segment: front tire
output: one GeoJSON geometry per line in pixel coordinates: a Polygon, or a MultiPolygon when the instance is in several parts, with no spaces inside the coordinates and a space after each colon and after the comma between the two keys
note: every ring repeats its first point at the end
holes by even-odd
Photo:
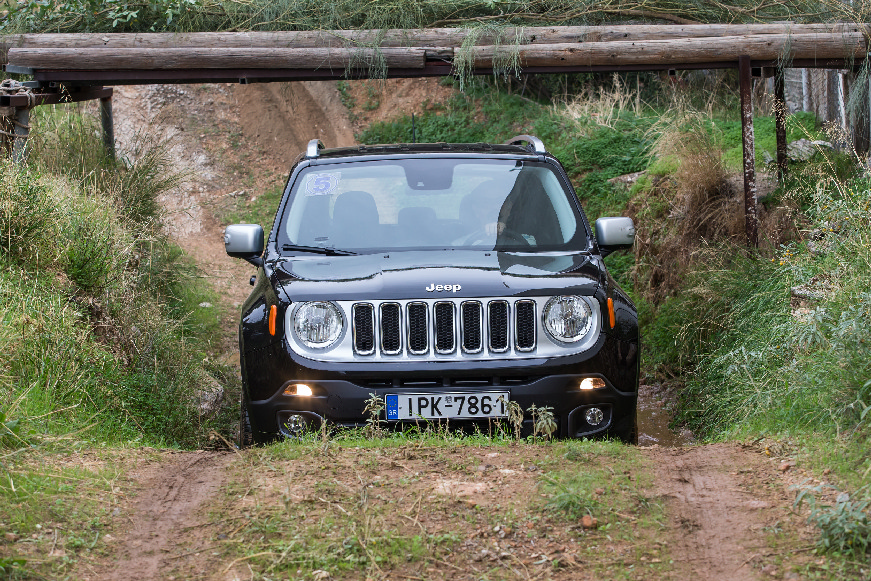
{"type": "Polygon", "coordinates": [[[238,444],[240,449],[243,449],[252,446],[254,442],[253,437],[253,433],[247,407],[245,404],[244,396],[240,400],[240,413],[239,436],[238,444]]]}
{"type": "Polygon", "coordinates": [[[613,436],[620,440],[624,443],[630,445],[638,446],[638,420],[637,405],[629,418],[625,418],[621,423],[621,427],[612,432],[613,436]]]}

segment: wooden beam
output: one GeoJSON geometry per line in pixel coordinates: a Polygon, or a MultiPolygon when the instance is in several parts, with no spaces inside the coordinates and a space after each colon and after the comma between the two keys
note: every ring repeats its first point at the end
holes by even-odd
{"type": "MultiPolygon", "coordinates": [[[[474,68],[492,68],[508,62],[516,55],[521,67],[595,65],[625,66],[654,63],[668,65],[699,63],[736,62],[742,54],[754,60],[861,58],[867,54],[867,41],[863,34],[851,32],[840,34],[759,35],[707,38],[681,38],[666,40],[567,43],[548,45],[496,46],[471,47],[474,68]]],[[[434,58],[451,60],[454,50],[449,48],[391,47],[380,49],[354,48],[51,48],[13,48],[9,50],[9,65],[51,70],[129,70],[253,68],[266,69],[284,68],[305,69],[364,68],[382,63],[388,67],[415,69],[424,67],[428,53],[434,58]]]]}
{"type": "Polygon", "coordinates": [[[99,70],[151,69],[254,68],[266,69],[281,68],[309,69],[354,68],[365,68],[383,63],[386,67],[423,68],[426,61],[426,48],[346,49],[342,48],[326,49],[307,48],[299,49],[275,48],[119,48],[11,48],[9,52],[9,65],[41,69],[99,70]]]}
{"type": "MultiPolygon", "coordinates": [[[[401,30],[341,30],[319,31],[163,33],[55,33],[9,35],[0,38],[0,53],[12,48],[293,48],[337,48],[353,46],[408,47],[427,47],[436,46],[457,48],[462,46],[471,32],[464,28],[436,28],[401,30]]],[[[512,44],[516,41],[522,44],[547,44],[655,40],[777,34],[839,34],[861,32],[868,29],[870,25],[851,23],[817,24],[780,23],[774,24],[636,25],[505,28],[497,37],[492,34],[483,34],[475,38],[475,45],[512,44]]]]}
{"type": "Polygon", "coordinates": [[[818,34],[745,36],[710,38],[685,38],[665,40],[605,42],[577,44],[537,45],[532,46],[472,47],[475,67],[491,67],[516,55],[521,67],[531,66],[612,65],[617,66],[653,63],[672,64],[736,62],[741,55],[749,55],[752,60],[777,60],[783,57],[791,59],[863,58],[867,52],[867,39],[860,33],[845,33],[837,35],[818,34]]]}

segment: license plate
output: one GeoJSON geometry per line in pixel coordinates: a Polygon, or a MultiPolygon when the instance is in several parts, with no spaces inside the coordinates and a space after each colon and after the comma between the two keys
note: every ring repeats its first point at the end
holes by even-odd
{"type": "Polygon", "coordinates": [[[498,417],[507,417],[507,404],[510,394],[506,392],[490,392],[476,393],[462,392],[458,393],[391,394],[385,396],[388,420],[427,419],[438,419],[445,418],[468,419],[498,417]]]}

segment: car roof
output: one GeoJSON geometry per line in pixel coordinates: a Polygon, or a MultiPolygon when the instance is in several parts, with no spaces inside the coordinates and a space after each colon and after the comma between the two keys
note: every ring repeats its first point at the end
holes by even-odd
{"type": "Polygon", "coordinates": [[[381,154],[393,155],[398,154],[454,153],[465,154],[498,154],[527,155],[534,158],[541,155],[530,150],[527,146],[479,143],[401,143],[396,144],[362,145],[342,148],[322,149],[318,151],[318,158],[322,159],[331,158],[340,158],[360,156],[369,156],[381,154]]]}

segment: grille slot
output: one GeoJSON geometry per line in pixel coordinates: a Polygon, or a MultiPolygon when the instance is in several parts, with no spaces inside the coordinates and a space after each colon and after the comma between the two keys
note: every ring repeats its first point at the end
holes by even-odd
{"type": "Polygon", "coordinates": [[[536,341],[535,326],[535,305],[534,301],[528,300],[523,300],[515,302],[515,328],[516,346],[519,351],[529,351],[534,349],[536,341]]]}
{"type": "Polygon", "coordinates": [[[361,355],[368,355],[373,353],[375,345],[374,332],[374,307],[370,304],[364,303],[354,304],[353,311],[353,323],[354,347],[356,352],[361,355]]]}
{"type": "Polygon", "coordinates": [[[401,350],[401,308],[398,303],[383,303],[380,308],[381,314],[381,346],[382,352],[388,355],[393,355],[398,354],[401,350]]]}
{"type": "Polygon", "coordinates": [[[416,355],[425,354],[428,350],[428,311],[426,303],[418,302],[408,304],[407,308],[408,326],[408,344],[409,352],[416,355]]]}
{"type": "Polygon", "coordinates": [[[509,321],[507,301],[491,301],[488,305],[489,335],[489,346],[491,351],[499,353],[507,351],[509,346],[508,335],[508,325],[509,321]]]}
{"type": "Polygon", "coordinates": [[[462,344],[463,351],[467,353],[480,353],[483,347],[482,334],[483,330],[482,321],[482,306],[480,302],[474,301],[467,301],[462,303],[461,308],[461,322],[462,344]]]}
{"type": "Polygon", "coordinates": [[[434,305],[435,343],[436,352],[440,354],[445,354],[452,353],[455,349],[455,326],[454,305],[450,302],[439,302],[434,305]]]}

